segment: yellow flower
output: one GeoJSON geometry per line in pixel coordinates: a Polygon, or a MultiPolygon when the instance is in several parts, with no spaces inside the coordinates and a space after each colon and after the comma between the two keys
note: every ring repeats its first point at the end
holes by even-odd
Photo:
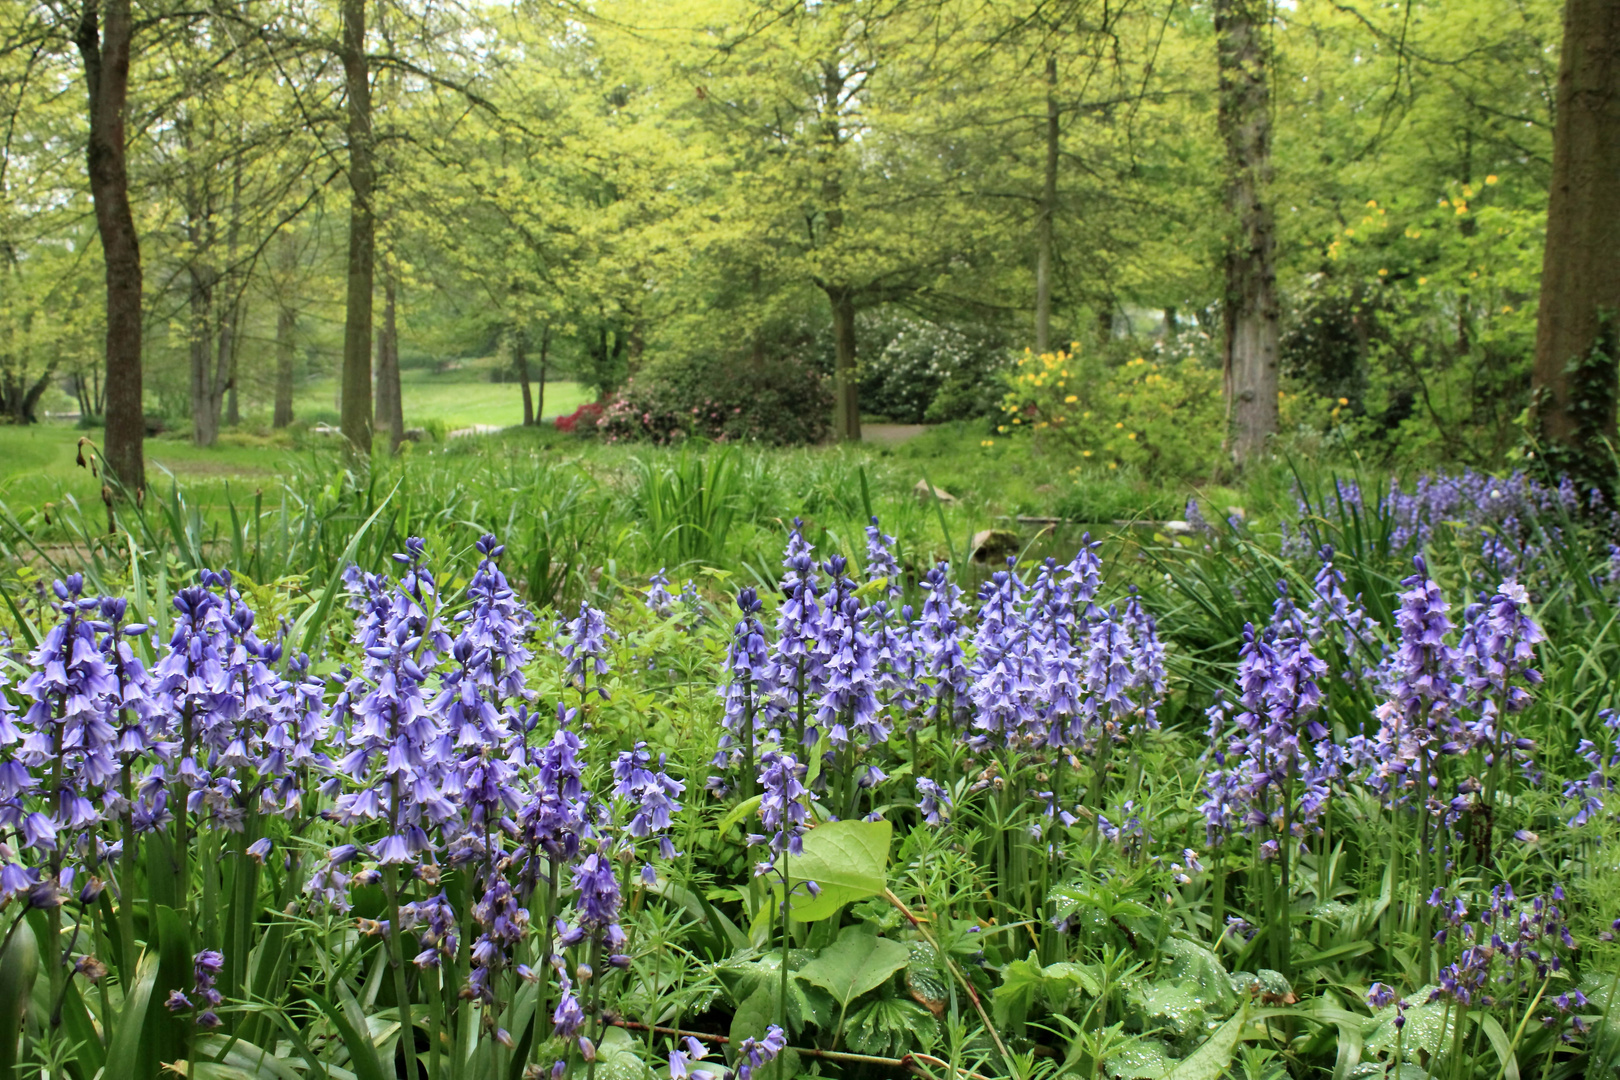
{"type": "Polygon", "coordinates": [[[1131,432],[1127,434],[1127,438],[1132,441],[1136,440],[1137,436],[1137,432],[1131,432]]]}
{"type": "Polygon", "coordinates": [[[1382,277],[1388,275],[1388,269],[1382,268],[1377,271],[1378,275],[1382,277]]]}
{"type": "Polygon", "coordinates": [[[1465,184],[1462,188],[1463,196],[1471,198],[1474,193],[1472,186],[1465,184]]]}
{"type": "Polygon", "coordinates": [[[1468,212],[1468,208],[1466,203],[1459,201],[1455,207],[1455,213],[1460,216],[1468,212]]]}
{"type": "Polygon", "coordinates": [[[1072,404],[1078,401],[1077,395],[1069,394],[1064,399],[1065,404],[1072,404]]]}
{"type": "Polygon", "coordinates": [[[1088,449],[1082,451],[1082,457],[1091,457],[1094,452],[1088,449]]]}
{"type": "Polygon", "coordinates": [[[1117,469],[1117,462],[1110,461],[1107,466],[1111,469],[1117,469]]]}
{"type": "Polygon", "coordinates": [[[1021,418],[1017,417],[1013,417],[1012,423],[1016,425],[1022,423],[1021,418]]]}
{"type": "Polygon", "coordinates": [[[1487,176],[1485,179],[1485,185],[1495,185],[1498,181],[1498,177],[1493,174],[1487,176]]]}
{"type": "Polygon", "coordinates": [[[1354,228],[1346,228],[1344,234],[1346,236],[1354,236],[1355,232],[1354,228]]]}
{"type": "Polygon", "coordinates": [[[1337,398],[1338,405],[1343,406],[1347,406],[1349,403],[1348,398],[1344,397],[1337,398]]]}
{"type": "Polygon", "coordinates": [[[987,438],[980,442],[981,447],[992,447],[994,444],[994,439],[987,438]]]}
{"type": "Polygon", "coordinates": [[[1115,429],[1123,429],[1124,427],[1123,422],[1116,422],[1115,429]]]}
{"type": "Polygon", "coordinates": [[[1370,208],[1376,208],[1378,204],[1377,204],[1376,200],[1369,199],[1366,205],[1370,208]]]}
{"type": "Polygon", "coordinates": [[[1504,305],[1500,312],[1503,314],[1509,314],[1513,312],[1513,309],[1511,305],[1504,305]]]}
{"type": "Polygon", "coordinates": [[[1428,282],[1426,277],[1419,277],[1418,282],[1419,286],[1424,285],[1428,282]]]}
{"type": "Polygon", "coordinates": [[[1006,433],[1008,429],[1006,425],[998,425],[997,430],[1000,433],[1006,433]]]}

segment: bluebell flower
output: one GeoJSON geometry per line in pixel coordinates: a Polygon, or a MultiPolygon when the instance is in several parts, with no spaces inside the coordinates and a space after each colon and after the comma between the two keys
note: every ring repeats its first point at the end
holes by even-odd
{"type": "Polygon", "coordinates": [[[673,613],[674,598],[668,591],[669,580],[663,567],[649,578],[649,586],[644,595],[644,604],[648,611],[660,618],[669,618],[673,613]]]}
{"type": "Polygon", "coordinates": [[[577,617],[567,623],[563,635],[565,642],[561,651],[566,662],[565,670],[570,683],[583,696],[594,690],[604,701],[609,697],[607,690],[600,683],[609,670],[607,659],[608,641],[616,639],[618,635],[607,627],[603,613],[582,600],[577,617]],[[595,685],[590,684],[594,675],[595,685]]]}

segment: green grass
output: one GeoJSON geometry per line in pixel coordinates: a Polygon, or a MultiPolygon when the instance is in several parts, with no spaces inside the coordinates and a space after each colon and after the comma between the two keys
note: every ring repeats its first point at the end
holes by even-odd
{"type": "MultiPolygon", "coordinates": [[[[400,374],[406,425],[414,427],[442,424],[449,430],[476,425],[514,426],[522,423],[521,389],[514,383],[495,383],[488,380],[487,365],[474,364],[442,373],[423,368],[407,369],[400,374]]],[[[294,396],[294,411],[298,418],[335,422],[338,415],[337,378],[330,377],[307,382],[294,396]]],[[[593,398],[591,391],[575,382],[547,381],[541,415],[542,420],[570,413],[593,398]]]]}

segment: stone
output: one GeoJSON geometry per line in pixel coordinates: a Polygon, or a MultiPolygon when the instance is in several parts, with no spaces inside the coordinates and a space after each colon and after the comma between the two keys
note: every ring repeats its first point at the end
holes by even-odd
{"type": "MultiPolygon", "coordinates": [[[[957,502],[956,497],[938,485],[933,485],[933,493],[941,502],[949,504],[957,502]]],[[[927,501],[930,494],[930,486],[927,480],[919,480],[914,487],[914,492],[920,499],[927,501]]]]}
{"type": "Polygon", "coordinates": [[[1022,545],[1022,539],[1017,533],[1001,529],[987,529],[976,532],[971,541],[970,557],[975,563],[1003,562],[1007,558],[1018,554],[1022,545]]]}

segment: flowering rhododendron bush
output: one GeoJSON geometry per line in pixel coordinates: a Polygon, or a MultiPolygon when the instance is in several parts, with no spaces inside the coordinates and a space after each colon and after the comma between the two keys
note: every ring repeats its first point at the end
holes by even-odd
{"type": "Polygon", "coordinates": [[[1459,476],[1366,498],[1354,483],[1307,495],[1280,545],[1188,510],[1193,533],[1172,545],[1081,544],[1067,561],[1011,562],[973,580],[896,545],[876,521],[850,550],[795,522],[774,578],[735,588],[723,571],[677,587],[664,572],[609,605],[534,612],[515,597],[496,537],[483,536],[466,564],[413,538],[386,572],[347,569],[299,628],[255,615],[249,586],[229,572],[202,572],[172,591],[138,576],[127,596],[92,596],[78,574],[57,582],[38,604],[15,606],[0,735],[3,1069],[79,1080],[174,1074],[218,1080],[711,1077],[1550,1077],[1607,1075],[1620,1057],[1620,1029],[1605,1018],[1616,991],[1613,783],[1620,767],[1613,675],[1614,521],[1596,500],[1522,479],[1459,476]]]}

